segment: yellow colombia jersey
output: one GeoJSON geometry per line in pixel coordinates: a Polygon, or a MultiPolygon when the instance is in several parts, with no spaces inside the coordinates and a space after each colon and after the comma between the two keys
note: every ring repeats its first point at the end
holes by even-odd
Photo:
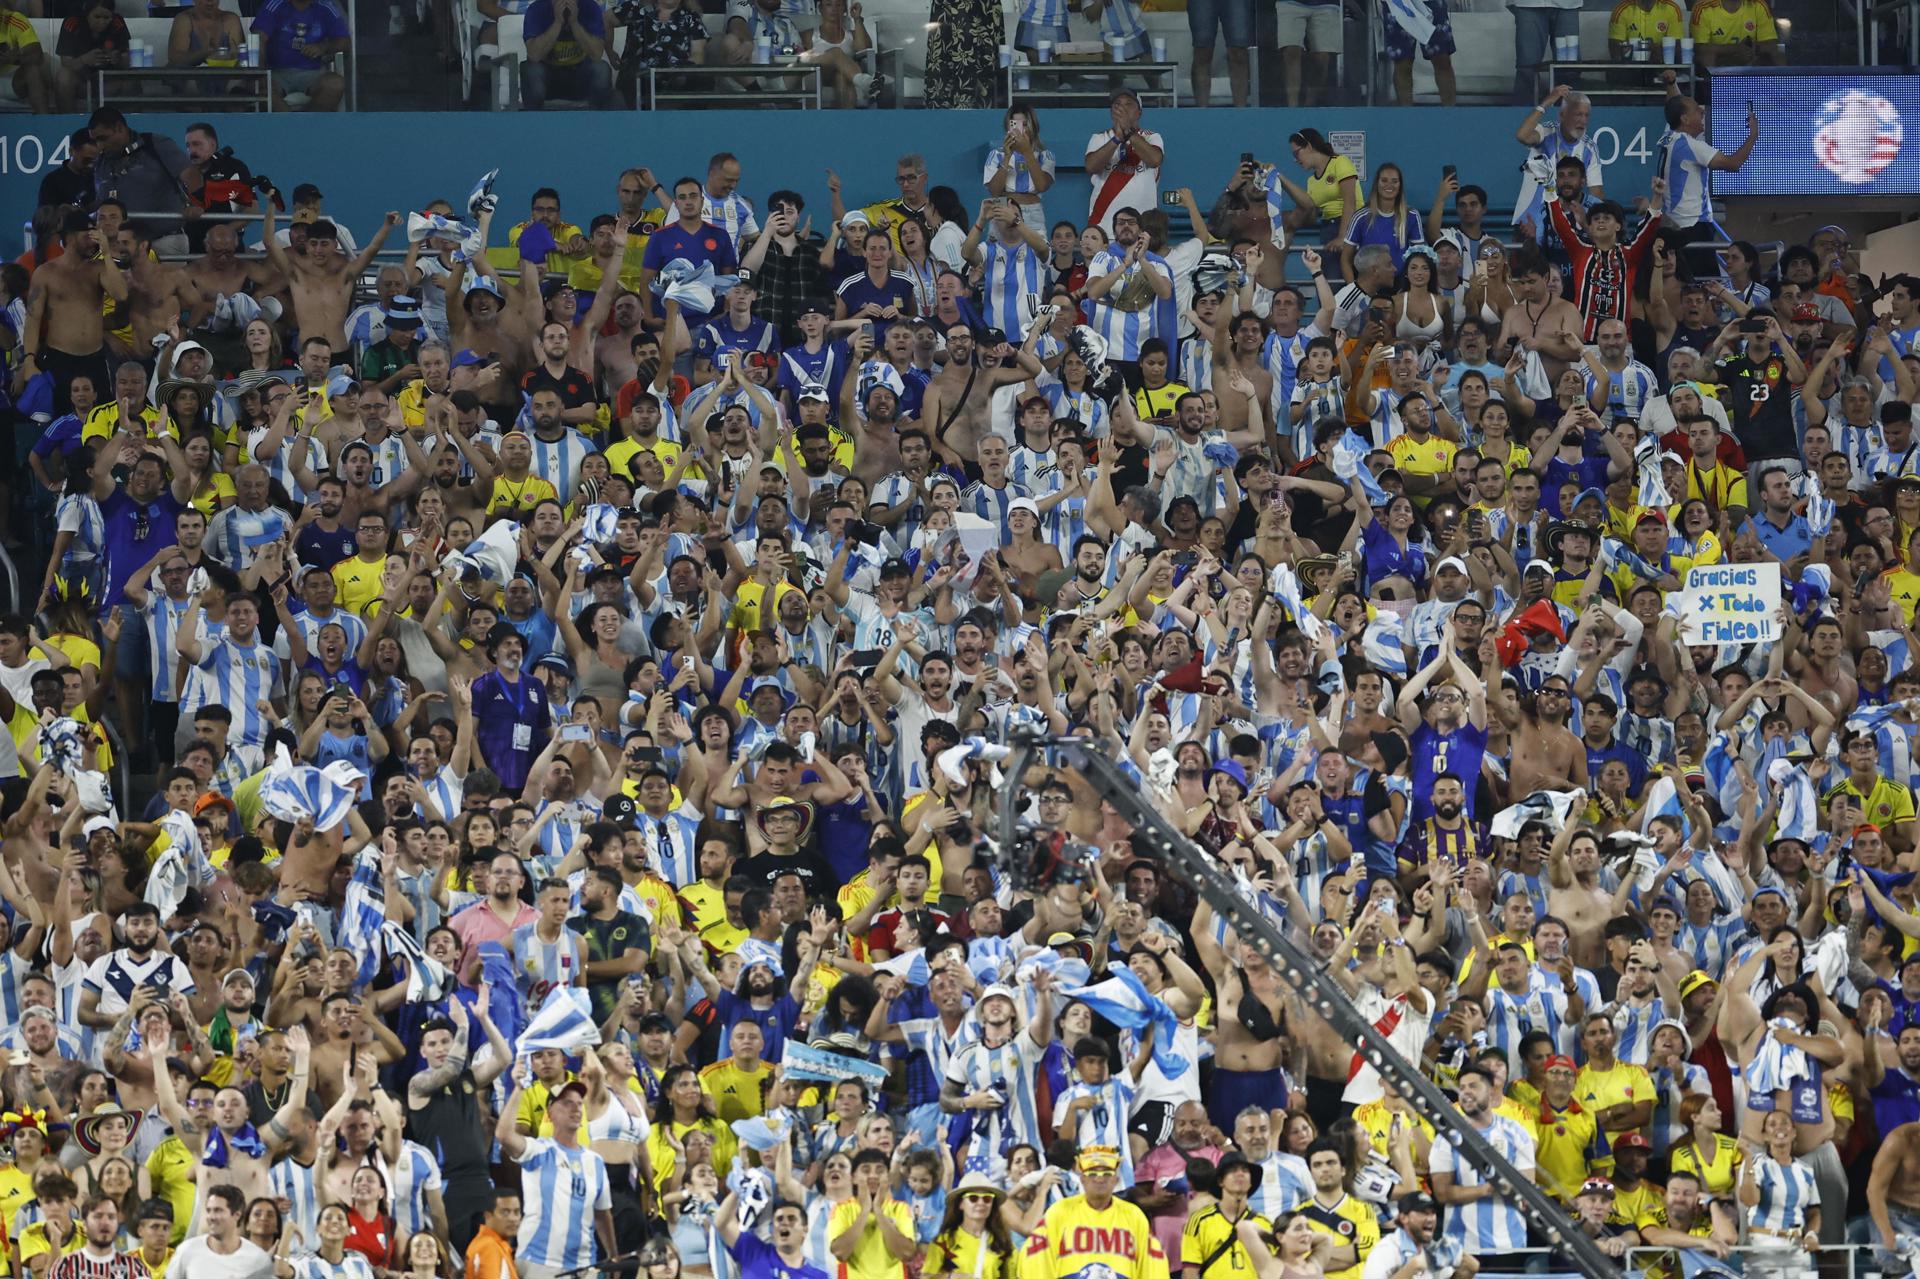
{"type": "MultiPolygon", "coordinates": [[[[1237,1219],[1228,1219],[1217,1204],[1203,1209],[1188,1219],[1182,1233],[1181,1262],[1183,1270],[1191,1268],[1203,1279],[1229,1279],[1233,1276],[1251,1274],[1253,1267],[1247,1248],[1237,1237],[1237,1219]]],[[[1241,1217],[1257,1227],[1263,1237],[1272,1232],[1272,1224],[1269,1219],[1248,1209],[1241,1217]]]]}
{"type": "Polygon", "coordinates": [[[1778,40],[1778,31],[1769,7],[1763,0],[1744,0],[1730,11],[1723,3],[1701,3],[1693,10],[1692,37],[1699,42],[1729,44],[1747,40],[1759,42],[1778,40]]]}
{"type": "Polygon", "coordinates": [[[1326,1279],[1356,1279],[1361,1274],[1368,1256],[1380,1237],[1380,1228],[1377,1215],[1371,1206],[1350,1195],[1345,1195],[1332,1208],[1323,1205],[1311,1198],[1299,1209],[1300,1213],[1314,1229],[1332,1236],[1337,1244],[1351,1244],[1355,1247],[1356,1258],[1354,1266],[1326,1272],[1326,1279]]]}
{"type": "Polygon", "coordinates": [[[1061,1201],[1048,1210],[1039,1228],[1027,1240],[1019,1272],[1023,1279],[1168,1279],[1168,1261],[1141,1208],[1116,1198],[1103,1210],[1094,1209],[1078,1194],[1061,1201]]]}
{"type": "Polygon", "coordinates": [[[730,1057],[701,1068],[699,1075],[702,1088],[713,1099],[718,1117],[727,1123],[764,1114],[766,1092],[773,1079],[773,1067],[763,1061],[757,1071],[742,1071],[730,1057]]]}
{"type": "Polygon", "coordinates": [[[1651,39],[1678,38],[1687,31],[1688,17],[1673,0],[1655,0],[1651,7],[1644,7],[1635,0],[1624,0],[1613,9],[1609,22],[1608,35],[1609,40],[1624,41],[1631,38],[1647,38],[1651,39]]]}

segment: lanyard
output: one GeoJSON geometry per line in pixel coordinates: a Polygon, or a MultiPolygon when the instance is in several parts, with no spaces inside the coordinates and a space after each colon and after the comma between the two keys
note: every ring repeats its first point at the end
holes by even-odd
{"type": "Polygon", "coordinates": [[[519,682],[511,682],[497,672],[504,699],[510,702],[514,709],[516,721],[524,719],[528,700],[528,691],[523,687],[524,680],[519,682]],[[514,690],[511,695],[507,690],[514,690]]]}

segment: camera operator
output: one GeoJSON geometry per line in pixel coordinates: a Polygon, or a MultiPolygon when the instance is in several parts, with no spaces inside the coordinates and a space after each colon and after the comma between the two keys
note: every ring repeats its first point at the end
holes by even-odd
{"type": "Polygon", "coordinates": [[[68,206],[91,208],[94,200],[94,167],[99,151],[89,130],[83,127],[74,131],[68,138],[69,155],[63,163],[47,170],[39,188],[38,204],[42,206],[68,206]]]}
{"type": "Polygon", "coordinates": [[[190,163],[187,153],[171,139],[150,133],[133,133],[123,113],[112,107],[100,107],[89,118],[90,135],[101,150],[94,168],[94,200],[115,199],[125,206],[139,236],[150,241],[154,250],[163,255],[184,255],[189,247],[183,219],[197,218],[201,208],[188,202],[184,182],[190,163]]]}
{"type": "MultiPolygon", "coordinates": [[[[237,214],[256,208],[255,191],[260,183],[247,164],[235,156],[232,146],[222,147],[215,127],[209,122],[197,122],[189,126],[185,134],[187,156],[190,163],[181,177],[189,202],[209,212],[237,214]]],[[[188,227],[188,234],[195,252],[204,252],[205,224],[188,227]]]]}

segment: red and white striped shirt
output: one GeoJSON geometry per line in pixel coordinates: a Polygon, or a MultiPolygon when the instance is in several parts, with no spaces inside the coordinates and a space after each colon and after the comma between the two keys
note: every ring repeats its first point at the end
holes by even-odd
{"type": "Polygon", "coordinates": [[[61,1257],[50,1268],[49,1279],[147,1279],[149,1272],[143,1261],[130,1254],[111,1253],[104,1257],[96,1256],[89,1247],[61,1257]]]}

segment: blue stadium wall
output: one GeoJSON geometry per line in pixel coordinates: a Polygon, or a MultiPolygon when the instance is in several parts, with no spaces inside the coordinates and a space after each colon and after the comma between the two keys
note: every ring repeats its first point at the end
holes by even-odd
{"type": "MultiPolygon", "coordinates": [[[[326,208],[365,240],[387,209],[415,210],[435,196],[459,200],[484,169],[499,166],[503,227],[523,217],[532,189],[549,184],[561,191],[564,213],[580,220],[611,207],[616,176],[624,166],[647,164],[663,182],[701,172],[713,150],[732,150],[744,165],[743,191],[759,204],[770,190],[791,186],[806,197],[818,231],[825,224],[825,168],[838,172],[849,206],[893,194],[894,159],[908,150],[925,154],[935,181],[953,183],[971,208],[983,194],[979,179],[986,152],[1000,134],[1000,113],[984,111],[711,111],[667,113],[364,113],[318,119],[257,114],[213,116],[224,143],[285,190],[313,181],[326,194],[326,208]]],[[[1243,150],[1270,162],[1290,164],[1285,138],[1298,127],[1318,127],[1344,149],[1359,141],[1367,172],[1382,161],[1396,160],[1407,172],[1410,197],[1427,209],[1443,163],[1457,164],[1462,182],[1483,185],[1495,210],[1511,208],[1525,154],[1512,138],[1523,110],[1483,107],[1152,110],[1146,122],[1166,139],[1169,160],[1162,183],[1193,186],[1205,205],[1230,176],[1243,150]]],[[[82,116],[0,116],[0,210],[8,259],[19,253],[19,228],[30,217],[40,177],[82,116]]],[[[1608,193],[1628,201],[1645,191],[1663,122],[1657,108],[1609,108],[1596,113],[1596,135],[1608,193]]],[[[1051,219],[1084,219],[1090,186],[1079,164],[1087,137],[1107,121],[1104,109],[1042,110],[1042,133],[1064,170],[1045,203],[1051,219]]],[[[133,127],[180,138],[195,115],[139,112],[133,127]]]]}

